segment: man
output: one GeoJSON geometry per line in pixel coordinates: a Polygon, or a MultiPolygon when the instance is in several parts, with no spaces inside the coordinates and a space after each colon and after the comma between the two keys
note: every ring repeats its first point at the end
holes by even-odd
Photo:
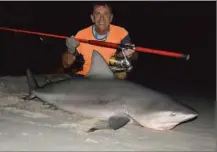
{"type": "MultiPolygon", "coordinates": [[[[85,39],[90,40],[95,40],[115,43],[128,45],[132,45],[131,40],[127,32],[124,28],[117,26],[111,24],[113,17],[112,11],[111,7],[107,4],[95,4],[93,7],[93,11],[91,15],[91,19],[94,24],[80,31],[75,36],[72,36],[66,40],[66,46],[68,47],[68,51],[63,54],[62,59],[63,68],[71,70],[72,65],[77,61],[81,54],[84,62],[81,69],[76,74],[82,75],[86,75],[90,68],[92,51],[95,50],[99,52],[104,58],[108,64],[117,63],[115,59],[120,59],[124,60],[124,55],[130,60],[134,60],[138,57],[134,49],[125,49],[123,52],[119,50],[108,48],[92,45],[87,44],[78,42],[75,38],[85,39]]],[[[127,71],[126,66],[124,71],[120,69],[124,69],[124,67],[116,66],[116,67],[111,65],[111,67],[118,78],[122,79],[126,79],[127,75],[127,71]]]]}

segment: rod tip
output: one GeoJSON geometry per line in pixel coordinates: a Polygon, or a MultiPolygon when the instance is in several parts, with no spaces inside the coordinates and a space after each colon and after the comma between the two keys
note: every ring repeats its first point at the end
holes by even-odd
{"type": "Polygon", "coordinates": [[[190,58],[190,55],[188,54],[183,56],[185,57],[184,58],[187,60],[191,59],[190,58]]]}

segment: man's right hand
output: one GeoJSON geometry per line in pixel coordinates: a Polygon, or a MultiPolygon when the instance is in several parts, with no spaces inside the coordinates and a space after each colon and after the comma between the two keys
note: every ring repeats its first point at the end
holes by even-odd
{"type": "Polygon", "coordinates": [[[68,52],[74,54],[76,50],[77,47],[79,46],[80,42],[76,40],[74,36],[72,34],[72,36],[66,39],[66,45],[68,49],[68,52]]]}

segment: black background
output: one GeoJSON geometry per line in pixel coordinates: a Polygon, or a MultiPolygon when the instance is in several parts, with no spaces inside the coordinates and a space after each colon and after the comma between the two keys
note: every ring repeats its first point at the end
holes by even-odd
{"type": "MultiPolygon", "coordinates": [[[[197,94],[209,94],[215,97],[216,71],[215,73],[216,41],[215,37],[216,33],[216,6],[215,2],[188,2],[184,1],[180,2],[160,2],[143,1],[139,2],[110,2],[114,12],[114,17],[113,24],[121,26],[128,30],[133,41],[136,46],[172,51],[192,55],[189,61],[181,59],[144,53],[139,53],[139,59],[135,64],[134,69],[129,78],[131,80],[145,85],[149,87],[165,90],[180,90],[190,92],[197,92],[197,94]]],[[[0,2],[0,25],[13,28],[50,33],[68,36],[74,35],[80,30],[92,24],[90,18],[90,14],[92,10],[92,2],[42,2],[0,2]]],[[[65,40],[46,37],[41,41],[39,36],[2,31],[0,31],[1,44],[0,47],[0,75],[6,75],[10,74],[15,75],[23,74],[28,66],[35,73],[46,73],[55,69],[61,64],[60,60],[61,55],[65,49],[65,40]]]]}

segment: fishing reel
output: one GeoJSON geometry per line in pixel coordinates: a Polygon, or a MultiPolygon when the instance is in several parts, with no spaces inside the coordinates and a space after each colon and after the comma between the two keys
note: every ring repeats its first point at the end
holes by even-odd
{"type": "Polygon", "coordinates": [[[128,58],[127,58],[125,54],[125,49],[127,48],[121,48],[121,52],[123,56],[124,57],[119,57],[115,56],[115,55],[110,58],[109,63],[110,67],[113,72],[121,72],[125,71],[128,72],[132,71],[133,67],[131,64],[131,63],[128,58]]]}

